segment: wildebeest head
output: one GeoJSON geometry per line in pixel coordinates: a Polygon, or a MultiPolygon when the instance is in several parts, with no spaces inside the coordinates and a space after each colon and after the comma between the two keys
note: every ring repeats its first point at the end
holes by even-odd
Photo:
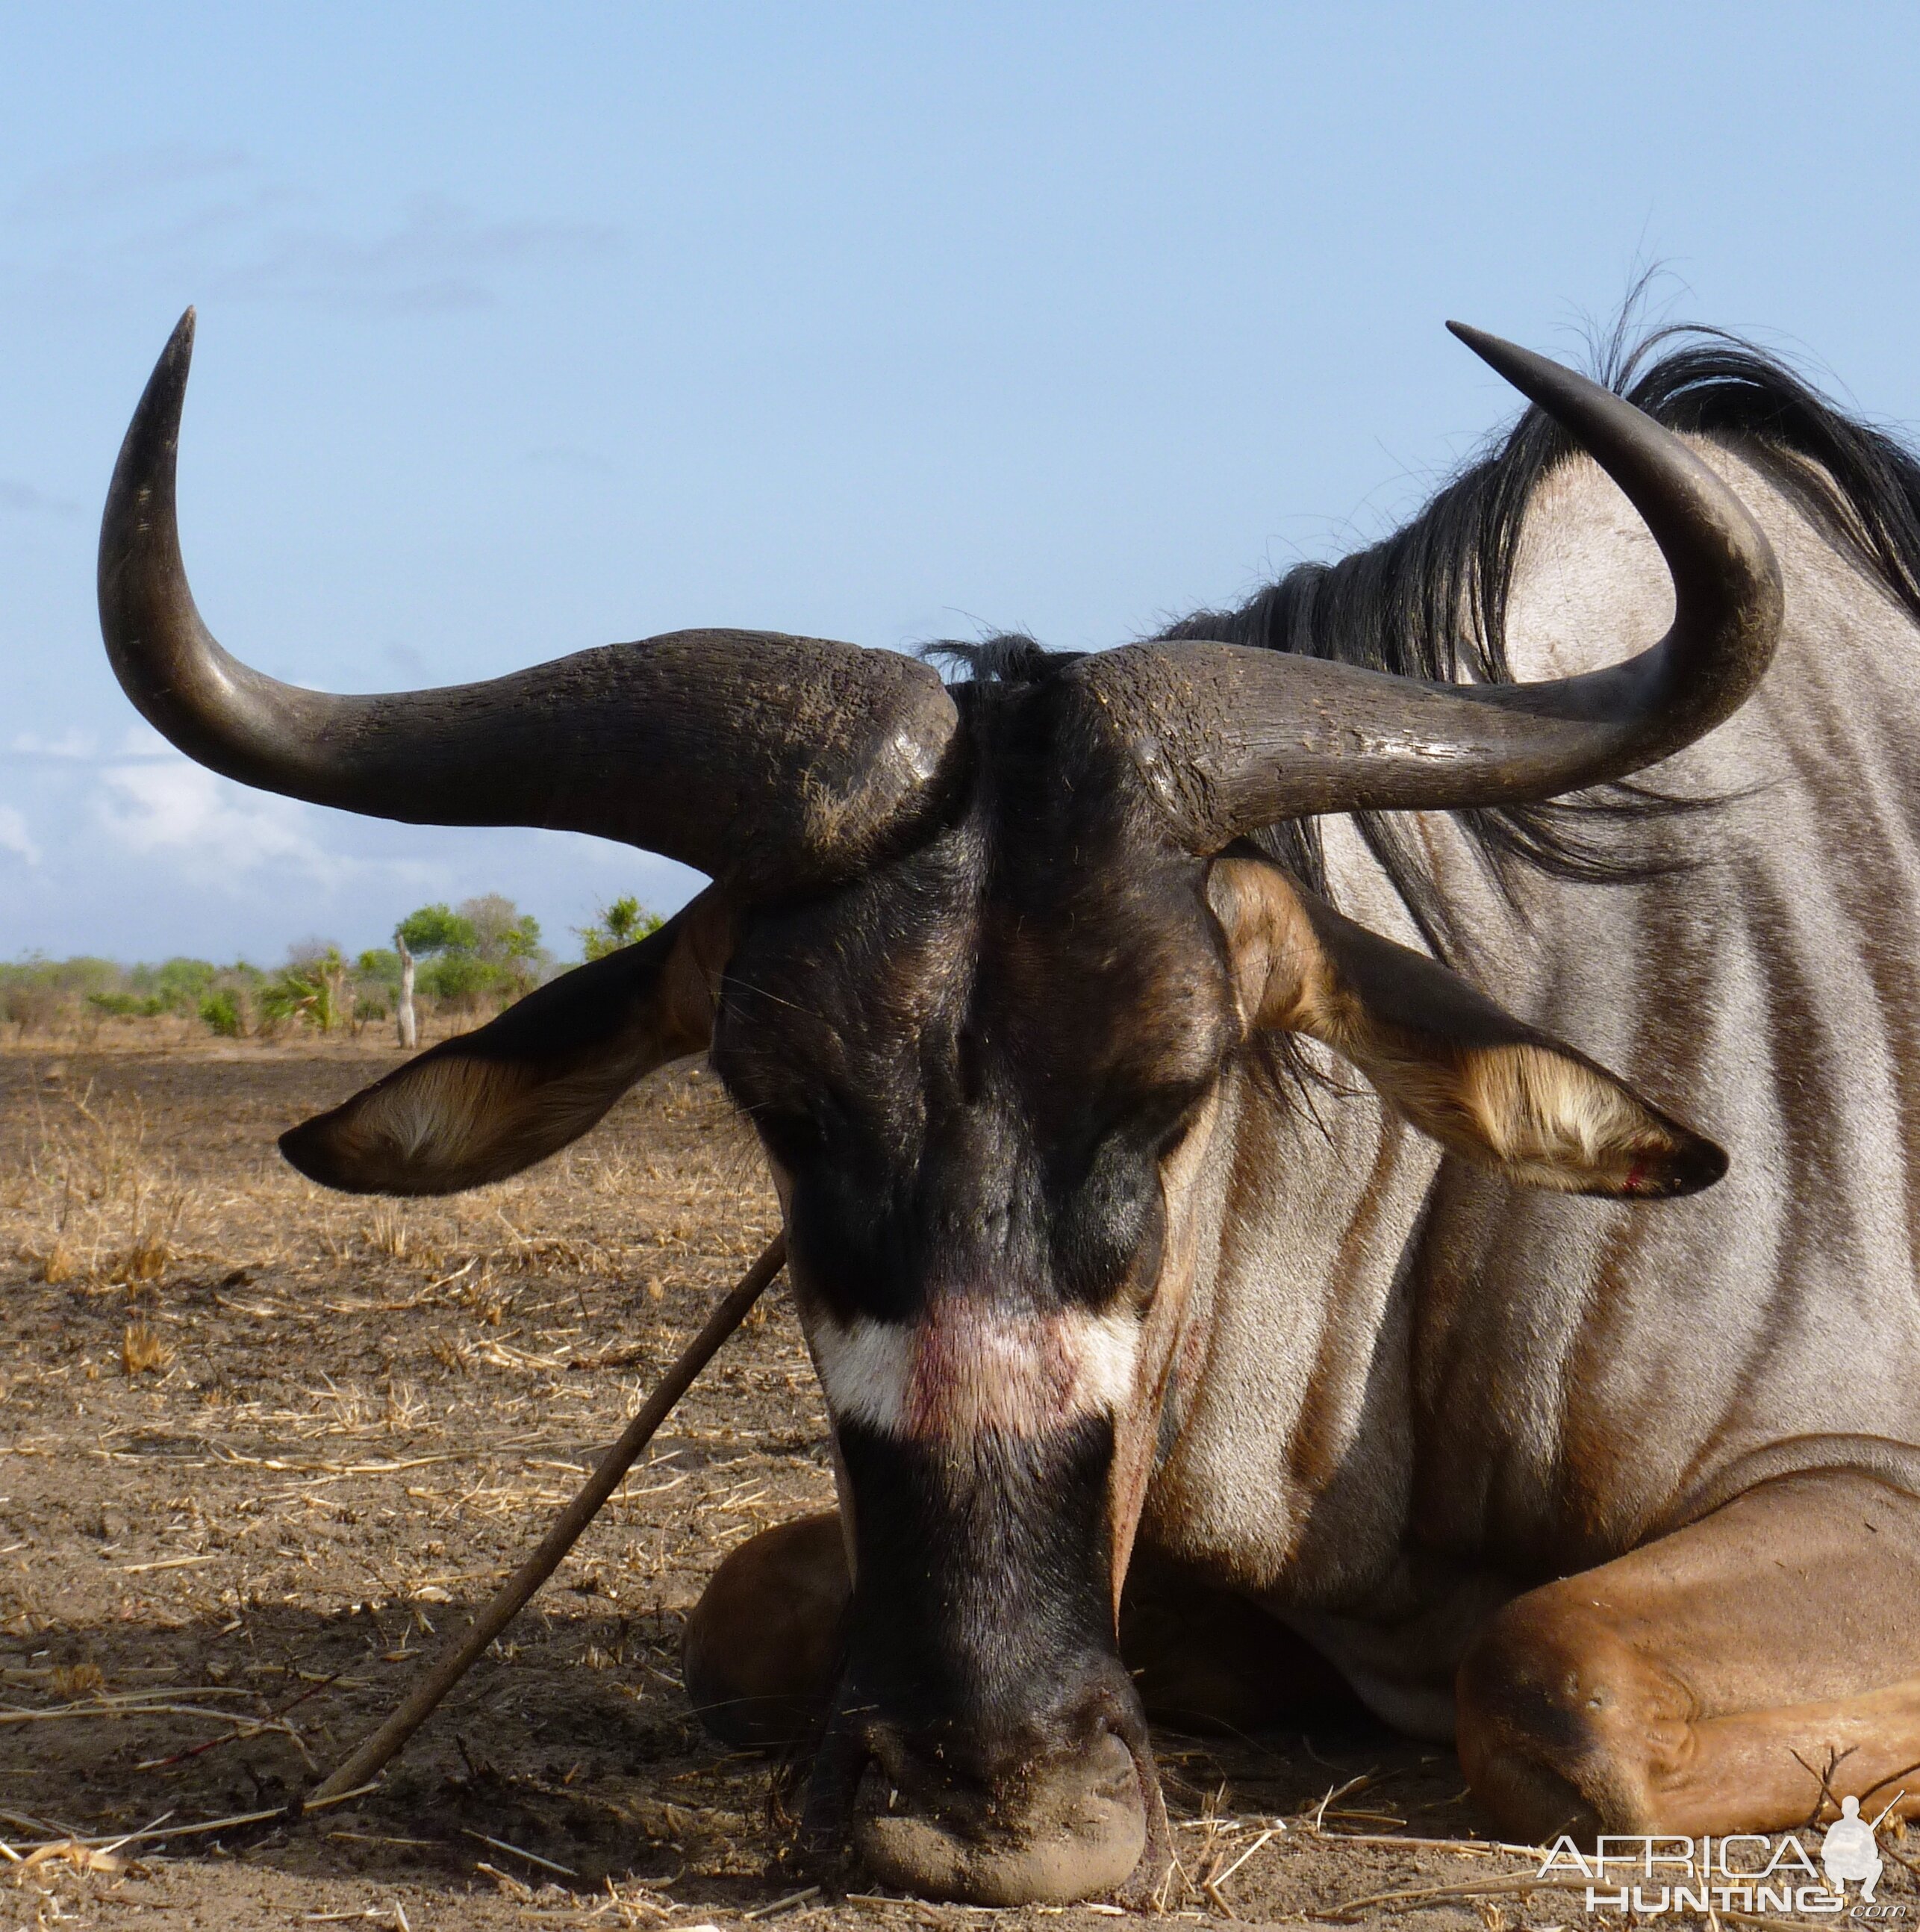
{"type": "Polygon", "coordinates": [[[1115,1647],[1115,1612],[1205,1216],[1200,1184],[1225,1075],[1268,1033],[1309,1035],[1346,1057],[1405,1115],[1450,1148],[1534,1184],[1624,1197],[1683,1193],[1719,1176],[1720,1152],[1568,1047],[1525,1027],[1438,964],[1352,925],[1245,842],[1286,818],[1371,808],[1466,808],[1540,800],[1640,770],[1727,717],[1766,670],[1780,624],[1780,580],[1764,537],[1711,470],[1632,407],[1550,362],[1465,331],[1473,346],[1548,411],[1618,480],[1654,531],[1675,579],[1676,620],[1664,640],[1607,671],[1525,687],[1418,684],[1334,663],[1204,642],[1135,646],[1075,659],[1025,656],[949,689],[924,663],[840,644],[745,632],[694,632],[582,654],[492,683],[364,699],[285,688],[228,658],[200,625],[180,562],[172,468],[191,319],[170,344],[131,426],[109,498],[100,558],[103,629],[134,702],[173,742],[219,771],[290,795],[415,822],[538,824],[618,837],[704,868],[715,884],[656,936],[566,976],[284,1138],[288,1158],[318,1180],[360,1192],[443,1193],[512,1174],[577,1137],[650,1067],[703,1048],[761,1138],[782,1198],[794,1287],[832,1412],[856,1578],[843,1672],[811,1795],[816,1827],[845,1822],[886,1878],[991,1901],[1080,1896],[1125,1882],[1149,1847],[1158,1796],[1138,1703],[1115,1647]],[[855,1802],[863,1772],[884,1804],[855,1802]]]}

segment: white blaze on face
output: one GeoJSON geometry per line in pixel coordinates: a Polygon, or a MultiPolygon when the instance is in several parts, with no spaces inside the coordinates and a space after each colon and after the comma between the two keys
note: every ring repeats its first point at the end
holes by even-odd
{"type": "Polygon", "coordinates": [[[830,1407],[836,1420],[856,1423],[898,1439],[958,1442],[987,1430],[1026,1438],[1054,1433],[1082,1418],[1112,1414],[1125,1405],[1133,1389],[1139,1323],[1132,1314],[1070,1310],[1041,1314],[1007,1312],[961,1297],[942,1297],[914,1323],[892,1324],[860,1316],[844,1324],[823,1313],[812,1325],[811,1338],[830,1407]]]}

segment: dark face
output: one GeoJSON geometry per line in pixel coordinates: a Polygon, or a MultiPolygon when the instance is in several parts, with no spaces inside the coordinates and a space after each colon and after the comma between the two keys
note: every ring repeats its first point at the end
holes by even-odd
{"type": "Polygon", "coordinates": [[[793,1279],[837,1433],[842,1492],[855,1542],[856,1588],[833,1748],[823,1756],[816,1804],[830,1808],[866,1765],[896,1793],[861,1835],[868,1855],[904,1882],[953,1884],[942,1862],[964,1857],[968,1890],[1082,1895],[1122,1882],[1139,1855],[1144,1725],[1114,1642],[1114,1605],[1157,1382],[1150,1320],[1169,1246],[1168,1177],[1240,1034],[1219,928],[1204,900],[1205,869],[1118,803],[1123,782],[1070,784],[1060,776],[1058,699],[1045,687],[975,694],[966,721],[974,757],[955,821],[928,843],[830,896],[763,913],[746,926],[727,976],[712,1058],[769,1151],[786,1205],[793,1279]],[[1033,1891],[1029,1840],[1050,1838],[1064,1864],[1043,1893],[1033,1891]],[[985,1841],[1004,1838],[1005,1870],[978,1870],[985,1841]]]}

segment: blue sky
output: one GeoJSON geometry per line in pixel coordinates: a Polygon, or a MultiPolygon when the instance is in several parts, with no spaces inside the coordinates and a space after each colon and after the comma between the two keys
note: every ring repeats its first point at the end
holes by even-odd
{"type": "Polygon", "coordinates": [[[419,902],[501,890],[535,910],[556,940],[623,890],[669,908],[698,879],[648,854],[560,834],[400,827],[262,797],[189,767],[141,727],[106,670],[92,604],[98,510],[128,410],[180,309],[201,309],[182,454],[182,530],[201,608],[230,648],[278,676],[335,690],[449,682],[682,625],[743,623],[891,646],[1019,626],[1059,646],[1106,645],[1382,532],[1513,411],[1512,399],[1440,326],[1452,314],[1570,356],[1652,262],[1659,311],[1753,332],[1884,422],[1919,422],[1920,10],[1804,6],[9,6],[0,17],[0,951],[278,957],[309,934],[369,945],[419,902]]]}

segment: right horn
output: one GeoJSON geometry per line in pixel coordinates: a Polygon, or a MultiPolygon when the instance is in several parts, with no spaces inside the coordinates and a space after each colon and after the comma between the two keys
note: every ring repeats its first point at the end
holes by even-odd
{"type": "Polygon", "coordinates": [[[379,695],[335,695],[281,683],[234,659],[200,619],[182,560],[175,509],[176,446],[194,328],[190,309],[174,331],[134,416],[110,488],[99,544],[98,598],[106,651],[124,689],[147,720],[190,757],[237,781],[311,802],[418,824],[536,826],[595,833],[683,860],[746,896],[784,893],[852,871],[874,856],[924,808],[958,713],[932,668],[896,653],[770,632],[695,630],[584,652],[484,682],[379,695]]]}
{"type": "Polygon", "coordinates": [[[1683,442],[1619,396],[1544,358],[1463,325],[1449,323],[1452,332],[1552,418],[1618,484],[1647,524],[1672,574],[1676,614],[1664,639],[1624,663],[1573,677],[1526,685],[1459,685],[1406,679],[1284,652],[1204,642],[1136,645],[1087,657],[1073,668],[1192,850],[1210,854],[1251,830],[1292,817],[1364,810],[1466,808],[1531,802],[1626,776],[1680,750],[1730,716],[1752,692],[1774,656],[1784,603],[1779,568],[1767,537],[1730,488],[1683,442]]]}

